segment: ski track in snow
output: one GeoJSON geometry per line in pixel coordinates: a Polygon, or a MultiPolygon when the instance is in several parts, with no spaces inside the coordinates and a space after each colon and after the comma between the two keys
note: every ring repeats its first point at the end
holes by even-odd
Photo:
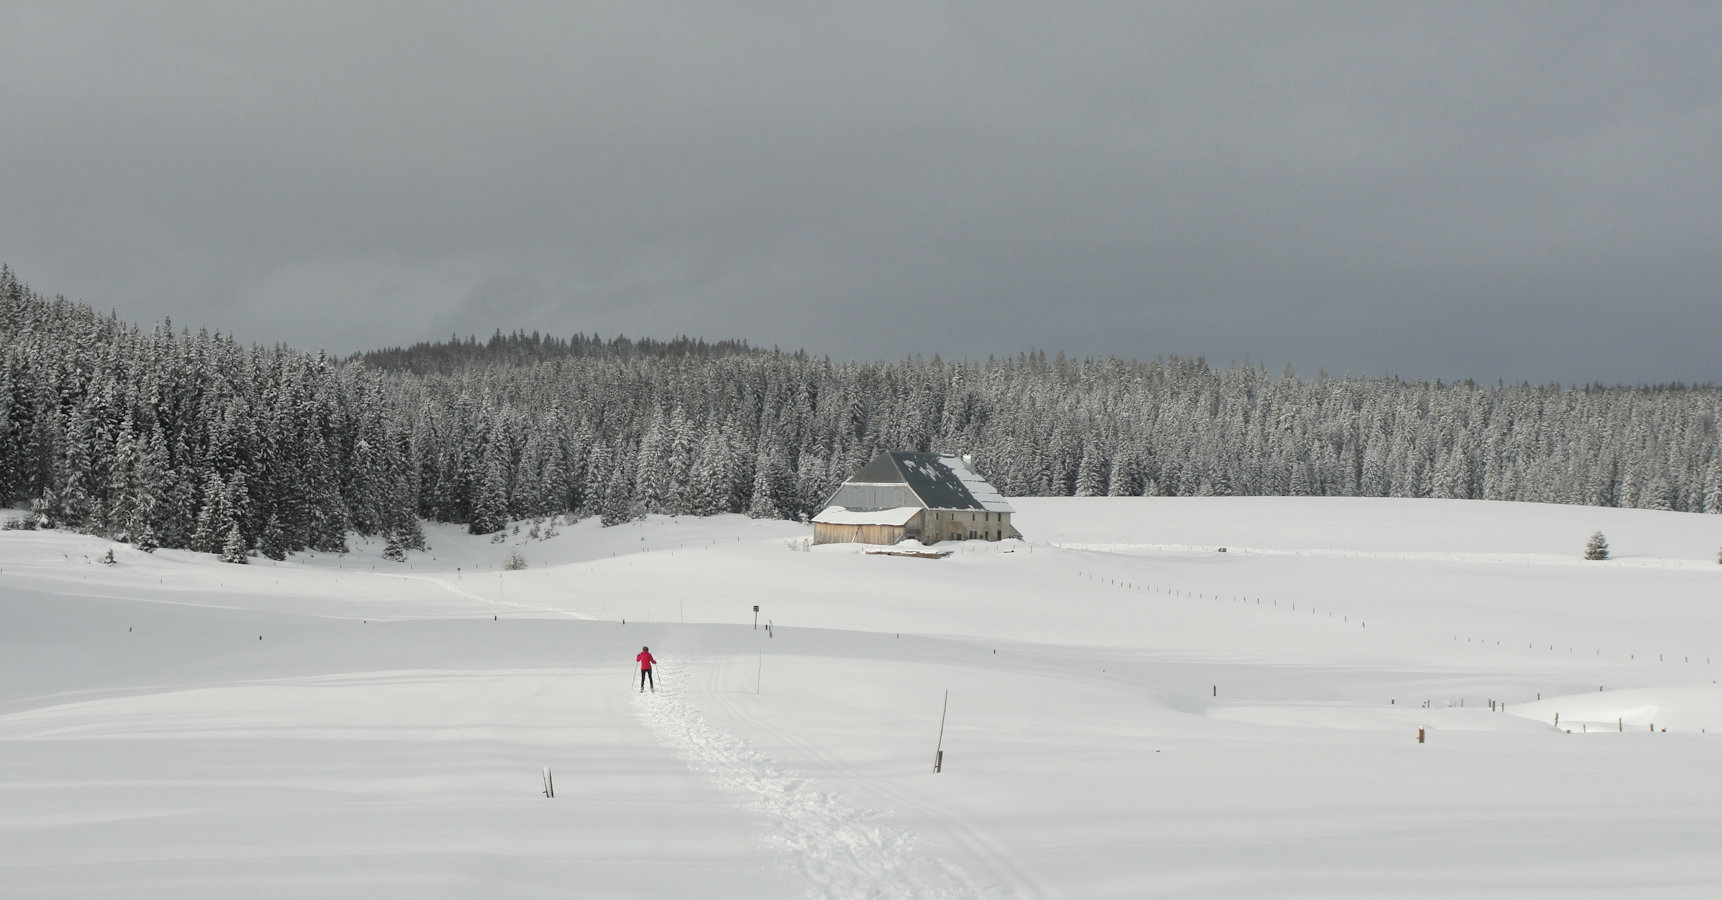
{"type": "Polygon", "coordinates": [[[424,582],[436,585],[451,593],[485,604],[535,612],[551,613],[559,617],[590,620],[591,616],[573,611],[538,605],[519,603],[482,595],[467,590],[442,578],[428,576],[386,573],[377,573],[383,577],[411,581],[424,582]]]}
{"type": "MultiPolygon", "coordinates": [[[[1707,560],[1617,557],[1602,561],[1585,560],[1577,554],[1498,553],[1476,551],[1431,551],[1361,550],[1310,548],[1273,548],[1230,545],[1225,548],[1231,554],[1264,557],[1318,557],[1379,560],[1550,566],[1581,566],[1589,569],[1612,568],[1670,568],[1712,571],[1715,565],[1707,560]]],[[[1046,545],[1057,549],[1113,554],[1127,556],[1144,556],[1188,554],[1207,555],[1220,550],[1220,546],[1187,544],[1050,541],[1046,545]]]]}
{"type": "Polygon", "coordinates": [[[913,851],[914,835],[874,821],[880,813],[848,807],[837,793],[819,790],[809,780],[784,770],[768,756],[751,748],[745,741],[709,725],[680,692],[684,668],[676,661],[660,659],[654,673],[665,688],[637,697],[636,713],[655,733],[693,767],[770,823],[769,841],[792,860],[790,865],[811,882],[810,896],[828,898],[867,898],[871,900],[933,900],[937,898],[1001,898],[998,890],[973,882],[957,866],[913,851]]]}

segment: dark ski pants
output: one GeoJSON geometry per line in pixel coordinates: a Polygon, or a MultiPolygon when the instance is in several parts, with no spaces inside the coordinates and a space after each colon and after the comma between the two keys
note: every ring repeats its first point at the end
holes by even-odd
{"type": "Polygon", "coordinates": [[[640,691],[645,691],[649,682],[655,693],[655,681],[652,675],[652,670],[649,668],[643,668],[641,671],[641,683],[640,691]]]}

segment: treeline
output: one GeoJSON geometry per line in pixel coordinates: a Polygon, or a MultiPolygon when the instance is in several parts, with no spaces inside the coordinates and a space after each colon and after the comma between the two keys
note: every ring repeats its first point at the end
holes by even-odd
{"type": "Polygon", "coordinates": [[[578,334],[568,340],[535,332],[504,334],[498,331],[488,341],[480,343],[473,335],[463,339],[456,335],[446,342],[421,342],[406,348],[388,348],[360,353],[355,359],[374,367],[417,374],[448,373],[477,365],[526,365],[573,357],[599,357],[626,359],[637,357],[688,356],[707,358],[715,356],[758,353],[745,342],[731,340],[711,342],[685,337],[668,340],[616,338],[610,340],[578,334]]]}
{"type": "Polygon", "coordinates": [[[46,300],[0,268],[0,500],[31,503],[27,521],[102,534],[143,546],[190,547],[240,561],[248,554],[341,549],[349,531],[388,536],[391,555],[422,544],[419,519],[464,523],[475,533],[495,532],[509,520],[566,513],[618,522],[651,513],[808,516],[841,480],[881,449],[963,452],[1007,495],[1338,495],[1475,498],[1722,512],[1722,468],[1717,427],[1722,391],[1712,387],[1610,388],[1450,385],[1376,378],[1298,378],[1247,367],[1213,368],[1198,360],[1068,360],[1038,352],[982,362],[845,363],[724,343],[503,335],[378,352],[342,361],[280,347],[243,347],[219,334],[140,328],[63,299],[46,300]]]}

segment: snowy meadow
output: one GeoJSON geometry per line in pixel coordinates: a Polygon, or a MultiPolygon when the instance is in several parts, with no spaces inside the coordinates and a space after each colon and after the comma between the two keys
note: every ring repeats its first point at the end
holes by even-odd
{"type": "Polygon", "coordinates": [[[1575,506],[1390,498],[1012,498],[1025,541],[959,543],[945,560],[868,556],[855,545],[807,546],[807,525],[729,515],[564,524],[549,538],[471,536],[458,526],[425,524],[429,550],[388,562],[380,540],[238,567],[183,550],[142,551],[82,534],[0,531],[0,893],[8,897],[950,897],[1717,896],[1722,882],[1722,685],[1722,515],[1575,506]],[[656,692],[640,693],[633,657],[646,644],[661,661],[656,692]],[[1584,561],[1586,538],[1605,532],[1612,558],[1584,561]]]}

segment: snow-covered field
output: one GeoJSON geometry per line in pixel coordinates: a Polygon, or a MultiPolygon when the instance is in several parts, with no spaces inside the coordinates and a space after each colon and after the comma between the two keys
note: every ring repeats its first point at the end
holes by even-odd
{"type": "Polygon", "coordinates": [[[1013,499],[1025,542],[959,544],[946,560],[865,556],[855,546],[804,547],[805,526],[728,517],[564,526],[555,539],[498,544],[444,526],[429,529],[432,550],[397,565],[357,541],[351,554],[234,566],[175,550],[148,555],[88,537],[50,532],[0,532],[0,896],[11,897],[1057,897],[1722,896],[1722,732],[1722,526],[1722,516],[1479,502],[1288,498],[1013,499]],[[648,643],[662,662],[656,694],[638,693],[633,655],[648,643]],[[1614,560],[1579,559],[1594,529],[1608,534],[1614,560]],[[931,771],[947,691],[943,773],[931,771]],[[514,546],[530,567],[500,571],[514,546]],[[541,794],[544,767],[555,774],[556,798],[541,794]]]}

